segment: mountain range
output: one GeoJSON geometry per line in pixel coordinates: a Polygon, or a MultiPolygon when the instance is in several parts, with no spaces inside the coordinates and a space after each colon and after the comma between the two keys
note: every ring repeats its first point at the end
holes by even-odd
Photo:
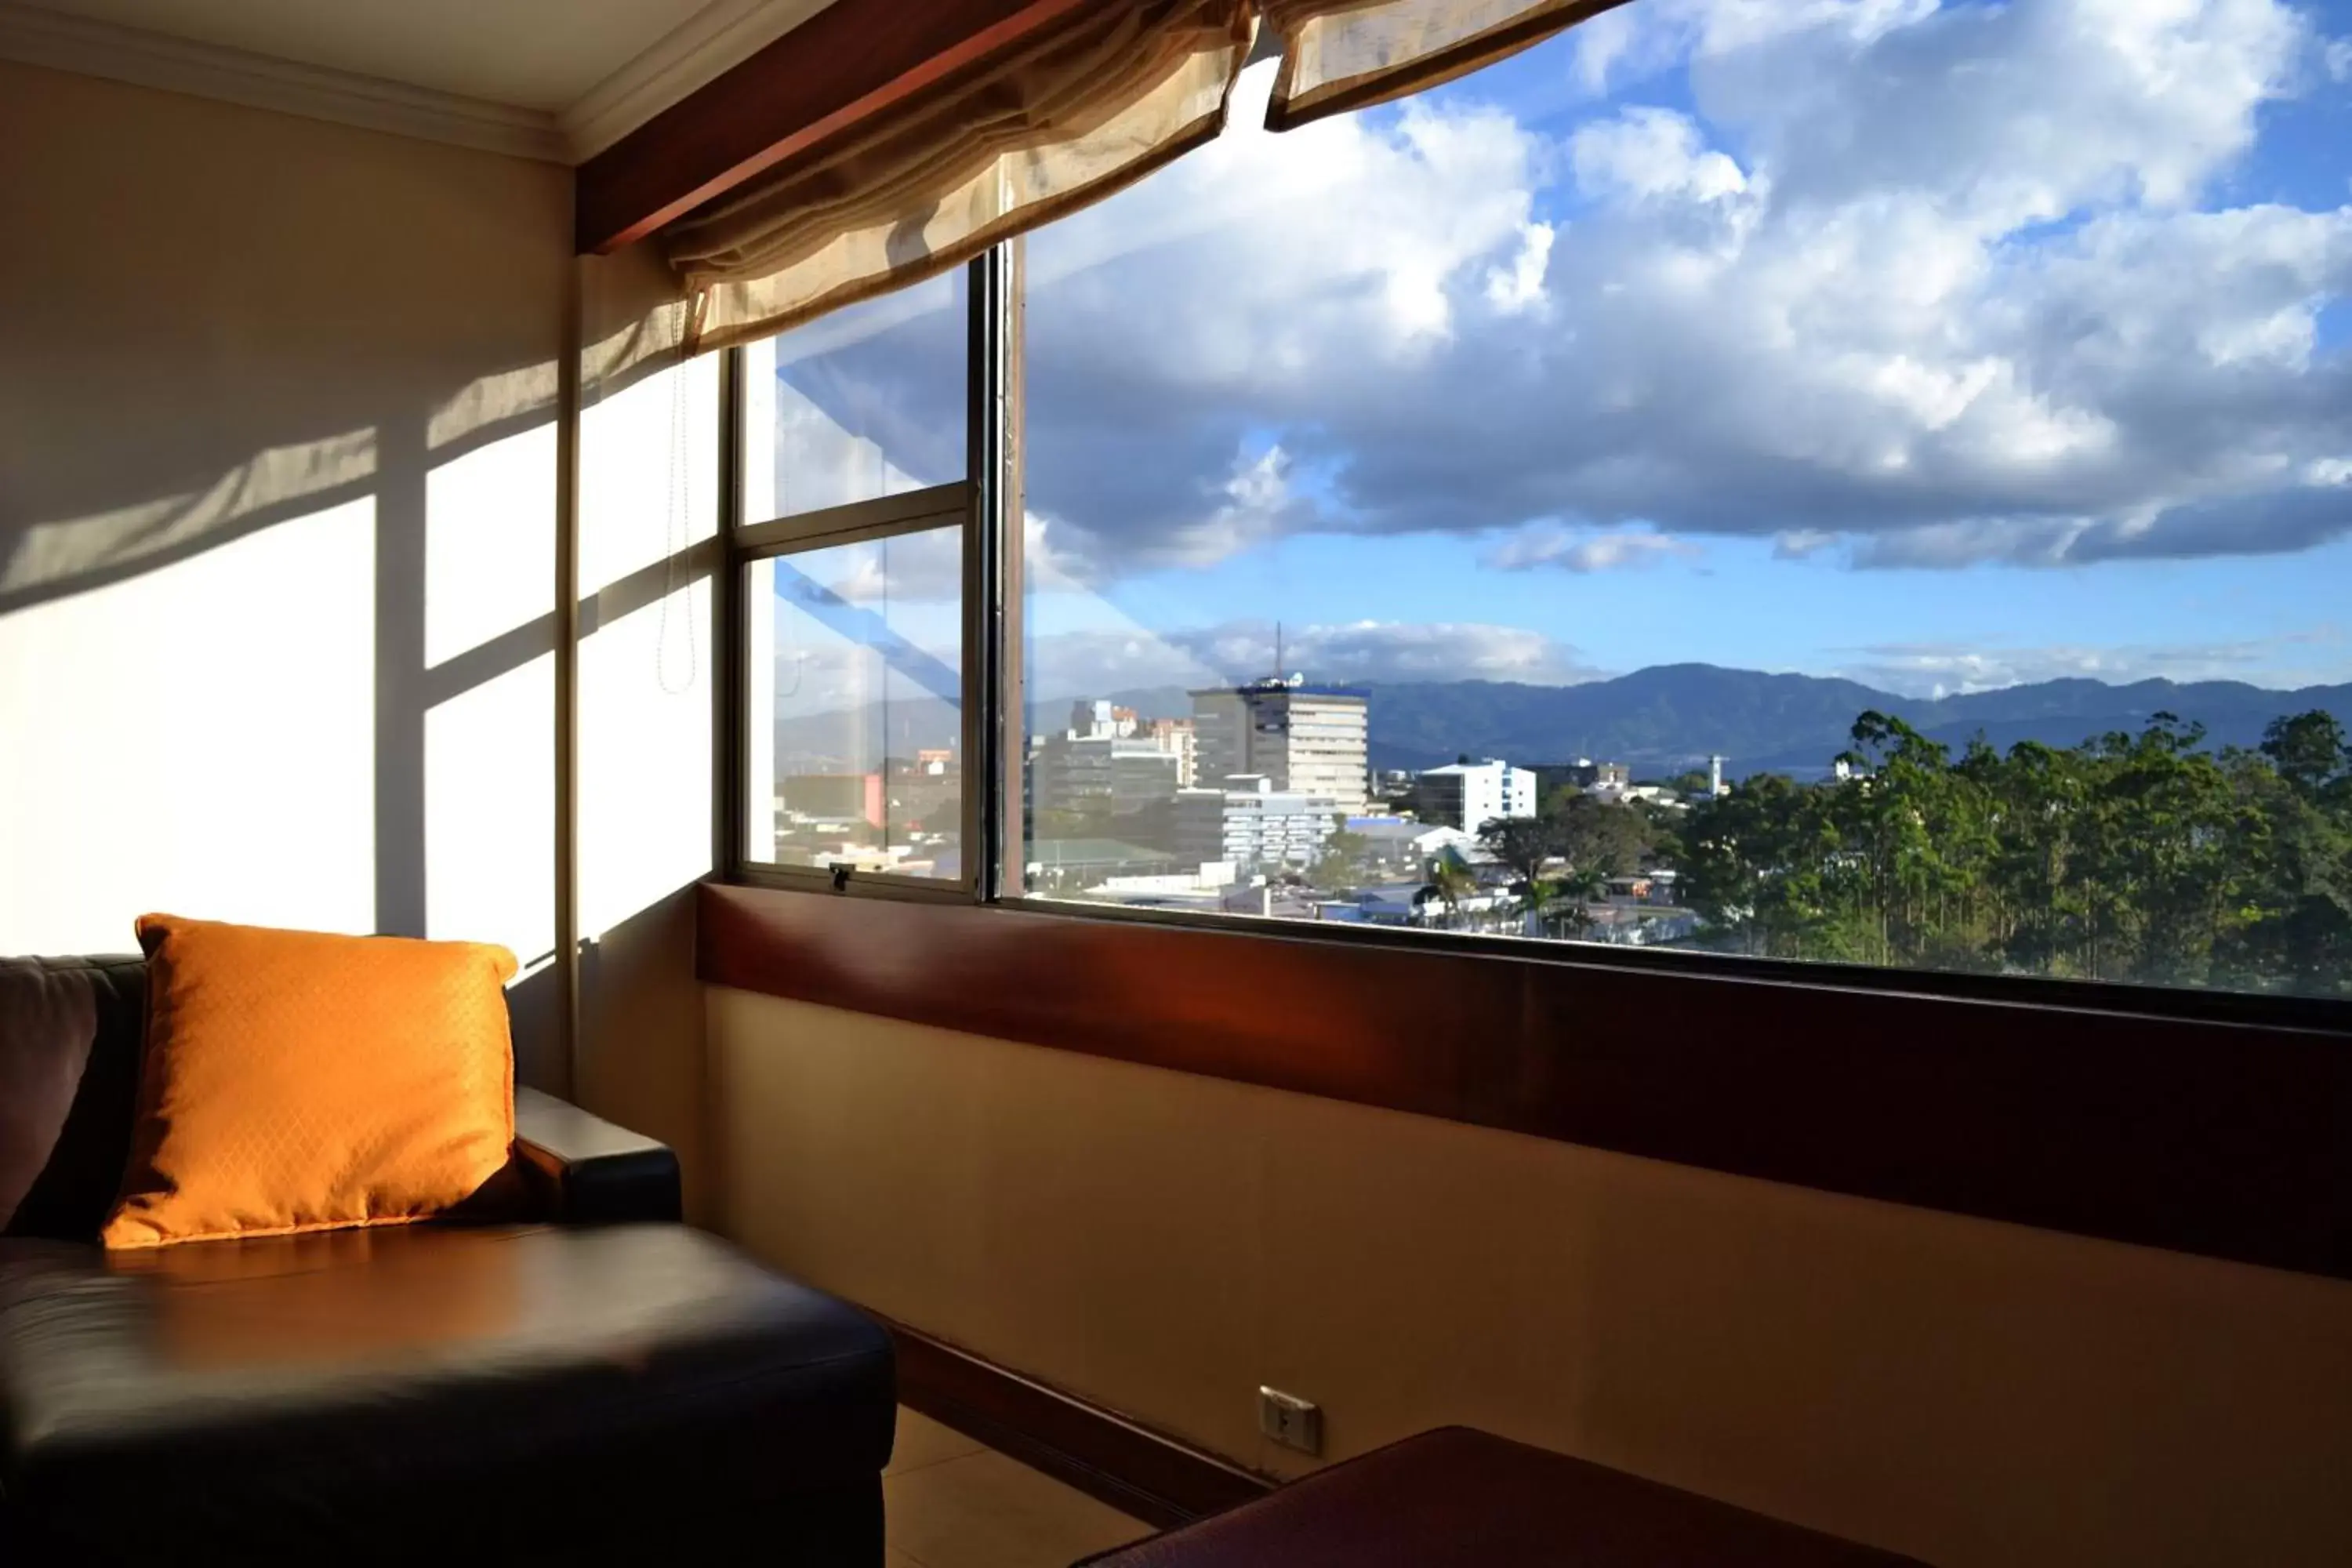
{"type": "Polygon", "coordinates": [[[1936,699],[1909,698],[1848,680],[1685,664],[1648,668],[1619,678],[1561,689],[1477,681],[1378,687],[1371,691],[1372,762],[1379,767],[1426,767],[1468,753],[1533,763],[1581,756],[1628,763],[1637,773],[1669,773],[1722,753],[1733,777],[1768,771],[1818,777],[1847,744],[1853,720],[1865,710],[1888,713],[1957,751],[1979,733],[2000,751],[2027,740],[2067,747],[2112,731],[2138,731],[2158,711],[2205,725],[2210,745],[2254,746],[2271,719],[2319,707],[2352,717],[2352,685],[2284,691],[2234,682],[2179,683],[2157,679],[2123,685],[2072,678],[1936,699]]]}
{"type": "MultiPolygon", "coordinates": [[[[1724,754],[1731,777],[1774,771],[1807,779],[1824,774],[1858,714],[1873,710],[1896,716],[1957,751],[1978,733],[2001,751],[2025,740],[2068,747],[2110,731],[2137,731],[2160,710],[2206,726],[2210,745],[2253,746],[2272,719],[2316,708],[2352,720],[2352,684],[2283,690],[2231,681],[2180,683],[2157,679],[2116,686],[2087,679],[2060,679],[1936,699],[1905,697],[1844,679],[1681,664],[1646,668],[1618,678],[1566,687],[1482,681],[1369,685],[1370,763],[1377,768],[1420,769],[1469,757],[1502,757],[1522,765],[1587,758],[1627,763],[1637,776],[1664,775],[1724,754]]],[[[946,745],[956,726],[951,708],[930,701],[892,709],[894,742],[946,745]]],[[[1188,716],[1190,696],[1180,688],[1147,688],[1100,694],[1148,716],[1188,716]]],[[[1056,732],[1069,722],[1066,701],[1031,704],[1030,732],[1056,732]]],[[[779,747],[788,756],[824,719],[781,721],[779,747]]]]}
{"type": "MultiPolygon", "coordinates": [[[[2205,725],[2210,745],[2253,746],[2272,719],[2320,707],[2352,721],[2352,684],[2283,690],[2231,681],[2180,683],[2158,679],[2116,686],[2089,679],[2065,679],[1935,699],[1906,697],[1846,679],[1680,664],[1646,668],[1621,677],[1566,687],[1486,681],[1422,682],[1368,686],[1371,763],[1375,767],[1419,769],[1452,762],[1460,756],[1501,757],[1523,764],[1589,758],[1626,763],[1641,775],[1669,773],[1722,753],[1731,777],[1769,771],[1816,778],[1847,744],[1854,718],[1872,709],[1898,717],[1956,752],[1978,733],[2001,751],[2025,740],[2068,747],[2111,731],[2138,731],[2158,711],[2205,725]]],[[[1189,696],[1173,688],[1107,694],[1149,716],[1189,714],[1189,696]]],[[[1066,721],[1062,705],[1037,705],[1033,728],[1059,728],[1066,721]]]]}

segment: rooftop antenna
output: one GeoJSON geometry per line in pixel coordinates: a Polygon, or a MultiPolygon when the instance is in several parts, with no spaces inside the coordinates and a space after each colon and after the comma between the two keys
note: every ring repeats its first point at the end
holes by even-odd
{"type": "Polygon", "coordinates": [[[1283,653],[1283,634],[1282,624],[1277,620],[1275,631],[1275,668],[1273,673],[1277,681],[1285,679],[1285,669],[1283,653]]]}

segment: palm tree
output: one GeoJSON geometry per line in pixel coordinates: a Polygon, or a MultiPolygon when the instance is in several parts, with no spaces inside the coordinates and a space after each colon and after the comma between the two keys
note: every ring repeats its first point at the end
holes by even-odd
{"type": "Polygon", "coordinates": [[[1536,915],[1542,935],[1554,935],[1554,921],[1567,927],[1570,935],[1591,923],[1585,905],[1606,891],[1606,877],[1600,867],[1570,868],[1554,879],[1528,883],[1526,907],[1536,915]]]}
{"type": "Polygon", "coordinates": [[[1433,861],[1430,869],[1430,883],[1447,910],[1446,923],[1449,930],[1457,927],[1461,904],[1477,891],[1478,884],[1475,876],[1467,867],[1450,856],[1442,856],[1433,861]]]}

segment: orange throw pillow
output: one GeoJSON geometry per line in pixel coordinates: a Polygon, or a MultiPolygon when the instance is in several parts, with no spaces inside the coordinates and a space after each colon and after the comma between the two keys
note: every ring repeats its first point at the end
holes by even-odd
{"type": "Polygon", "coordinates": [[[506,1164],[513,1135],[512,1058],[503,985],[518,970],[515,957],[501,946],[279,931],[150,914],[137,923],[150,967],[148,1037],[129,1167],[121,1194],[101,1235],[108,1247],[137,1247],[231,1236],[270,1235],[418,1220],[460,1203],[506,1164]]]}

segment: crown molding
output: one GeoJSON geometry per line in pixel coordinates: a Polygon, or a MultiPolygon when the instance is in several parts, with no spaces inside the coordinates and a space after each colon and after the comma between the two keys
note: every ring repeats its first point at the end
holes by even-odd
{"type": "Polygon", "coordinates": [[[420,139],[565,164],[581,163],[798,26],[834,0],[714,0],[556,114],[507,105],[0,0],[0,58],[420,139]]]}
{"type": "Polygon", "coordinates": [[[0,58],[366,129],[547,162],[573,162],[562,128],[553,115],[14,4],[0,3],[0,58]]]}
{"type": "Polygon", "coordinates": [[[557,117],[572,162],[583,162],[762,49],[832,4],[834,0],[716,0],[593,87],[557,117]]]}

